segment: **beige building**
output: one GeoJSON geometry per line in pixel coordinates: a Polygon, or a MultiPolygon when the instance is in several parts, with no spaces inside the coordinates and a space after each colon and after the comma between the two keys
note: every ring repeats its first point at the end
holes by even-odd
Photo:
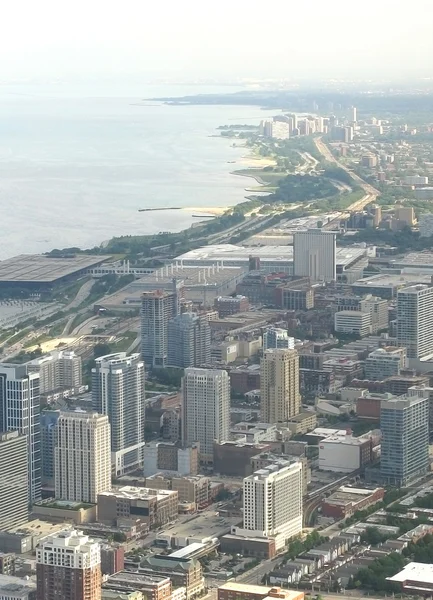
{"type": "Polygon", "coordinates": [[[139,519],[148,525],[149,529],[163,526],[177,518],[178,512],[178,492],[171,490],[162,490],[126,486],[116,490],[104,492],[98,495],[98,521],[104,524],[111,525],[116,525],[119,520],[135,520],[139,519]]]}
{"type": "Polygon", "coordinates": [[[110,428],[108,416],[80,411],[71,411],[69,412],[61,412],[56,426],[54,455],[55,477],[55,493],[57,499],[64,500],[96,503],[99,492],[111,490],[111,465],[110,428]]]}
{"type": "Polygon", "coordinates": [[[289,430],[291,431],[293,435],[303,435],[310,431],[314,430],[317,425],[317,416],[315,412],[312,411],[308,412],[302,412],[294,416],[289,420],[288,425],[289,430]]]}
{"type": "Polygon", "coordinates": [[[201,475],[185,477],[164,477],[164,475],[158,473],[153,476],[146,478],[146,485],[148,488],[164,490],[174,490],[178,492],[178,499],[179,503],[193,503],[198,509],[208,505],[210,501],[210,478],[201,475]]]}
{"type": "Polygon", "coordinates": [[[76,388],[82,385],[82,364],[81,357],[76,355],[74,351],[66,351],[62,350],[52,352],[52,353],[33,360],[27,363],[29,372],[38,372],[40,376],[40,394],[46,394],[64,388],[76,388]]]}
{"type": "Polygon", "coordinates": [[[290,421],[292,417],[300,413],[301,399],[299,389],[299,357],[296,350],[282,349],[270,349],[265,352],[261,364],[261,420],[266,423],[274,423],[290,421]]]}

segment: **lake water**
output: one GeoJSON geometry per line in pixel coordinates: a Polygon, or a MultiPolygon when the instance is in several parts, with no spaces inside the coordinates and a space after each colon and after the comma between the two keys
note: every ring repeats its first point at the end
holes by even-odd
{"type": "Polygon", "coordinates": [[[240,159],[246,150],[232,147],[230,140],[213,137],[219,125],[238,122],[258,123],[264,112],[255,107],[199,106],[170,106],[155,102],[145,103],[143,98],[232,90],[194,87],[181,88],[145,86],[119,89],[83,86],[68,87],[60,84],[26,85],[0,85],[0,259],[22,253],[34,253],[70,246],[91,247],[117,235],[152,233],[185,229],[195,220],[185,211],[139,213],[137,208],[167,206],[211,207],[233,205],[243,200],[250,180],[229,173],[237,166],[228,162],[240,159]]]}

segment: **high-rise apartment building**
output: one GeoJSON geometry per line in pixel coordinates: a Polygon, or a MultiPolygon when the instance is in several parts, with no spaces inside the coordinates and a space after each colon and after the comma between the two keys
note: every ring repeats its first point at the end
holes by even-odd
{"type": "Polygon", "coordinates": [[[287,330],[279,328],[269,328],[264,332],[263,337],[263,351],[270,349],[274,349],[278,348],[285,349],[294,349],[295,341],[293,337],[288,336],[287,330]]]}
{"type": "Polygon", "coordinates": [[[60,415],[60,410],[43,410],[41,413],[41,459],[42,485],[53,487],[54,485],[54,460],[55,438],[57,421],[60,415]]]}
{"type": "Polygon", "coordinates": [[[101,588],[102,584],[100,544],[92,540],[87,536],[80,532],[74,530],[62,532],[55,536],[45,538],[36,550],[37,600],[101,600],[102,596],[101,588]]]}
{"type": "Polygon", "coordinates": [[[321,281],[328,282],[336,280],[336,233],[317,228],[304,231],[295,232],[293,238],[294,266],[294,276],[306,276],[310,277],[312,281],[321,281]]]}
{"type": "Polygon", "coordinates": [[[70,389],[78,387],[82,385],[82,364],[81,357],[76,355],[74,351],[57,351],[47,355],[33,360],[27,363],[29,372],[35,372],[39,373],[40,379],[40,394],[48,393],[60,389],[70,389]]]}
{"type": "Polygon", "coordinates": [[[295,415],[299,414],[301,406],[301,401],[299,389],[299,357],[296,350],[274,349],[265,350],[261,365],[261,421],[272,424],[286,422],[295,415]]]}
{"type": "Polygon", "coordinates": [[[380,427],[382,432],[380,469],[381,477],[384,483],[396,486],[404,486],[416,477],[421,476],[427,472],[429,465],[429,398],[397,396],[381,402],[380,427]]]}
{"type": "Polygon", "coordinates": [[[198,367],[202,365],[209,364],[211,357],[211,330],[207,316],[186,312],[175,317],[168,322],[168,365],[174,367],[186,368],[191,367],[198,367]]]}
{"type": "Polygon", "coordinates": [[[141,314],[141,350],[143,359],[150,367],[163,367],[167,366],[168,354],[168,323],[170,319],[178,315],[183,284],[173,280],[173,291],[156,290],[151,292],[145,292],[142,297],[141,314]]]}
{"type": "Polygon", "coordinates": [[[303,480],[302,473],[302,463],[281,460],[262,469],[245,478],[243,482],[243,527],[237,530],[237,534],[255,537],[275,537],[277,550],[284,546],[288,539],[301,533],[303,516],[302,493],[303,480]]]}
{"type": "Polygon", "coordinates": [[[28,446],[26,436],[18,433],[18,431],[9,431],[11,432],[0,433],[0,530],[6,530],[20,525],[28,521],[29,493],[28,470],[28,446]]]}
{"type": "Polygon", "coordinates": [[[124,352],[114,354],[108,355],[96,359],[95,366],[92,370],[92,401],[93,409],[98,413],[108,415],[111,428],[111,442],[112,462],[116,475],[123,473],[127,470],[142,465],[142,449],[145,443],[144,430],[145,408],[145,366],[138,352],[129,356],[124,352]]]}
{"type": "Polygon", "coordinates": [[[213,443],[229,440],[230,412],[230,380],[227,372],[223,370],[218,370],[194,368],[187,368],[182,383],[182,391],[183,395],[182,410],[183,444],[191,445],[197,442],[200,444],[200,460],[205,463],[211,463],[213,459],[213,443]]]}
{"type": "Polygon", "coordinates": [[[0,431],[7,431],[16,430],[27,437],[28,451],[29,493],[29,501],[33,502],[41,499],[41,451],[40,428],[40,406],[39,373],[29,373],[26,365],[0,364],[0,431]]]}
{"type": "Polygon", "coordinates": [[[98,494],[111,489],[111,469],[110,428],[108,416],[76,410],[76,411],[61,412],[56,426],[55,455],[55,495],[57,499],[82,502],[96,503],[98,494]]]}
{"type": "Polygon", "coordinates": [[[398,345],[407,348],[407,355],[409,359],[414,358],[423,358],[433,353],[433,287],[426,285],[414,285],[399,290],[397,296],[397,333],[398,345]]]}

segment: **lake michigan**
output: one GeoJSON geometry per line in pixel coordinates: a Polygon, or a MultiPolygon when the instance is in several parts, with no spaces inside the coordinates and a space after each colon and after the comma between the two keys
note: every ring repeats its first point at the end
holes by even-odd
{"type": "Polygon", "coordinates": [[[68,85],[56,83],[50,84],[0,85],[0,260],[20,253],[38,253],[65,247],[90,248],[118,235],[137,235],[185,229],[195,221],[187,211],[139,213],[137,209],[164,206],[216,207],[233,205],[243,200],[251,181],[230,173],[247,150],[232,146],[231,140],[215,137],[219,125],[234,123],[258,123],[264,113],[257,107],[167,105],[155,102],[143,102],[144,98],[179,96],[190,94],[236,91],[230,88],[157,86],[68,85]]]}

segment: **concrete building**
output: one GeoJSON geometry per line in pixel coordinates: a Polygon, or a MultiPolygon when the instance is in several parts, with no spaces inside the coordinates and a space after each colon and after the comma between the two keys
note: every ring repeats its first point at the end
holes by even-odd
{"type": "Polygon", "coordinates": [[[210,486],[210,478],[200,475],[184,477],[176,476],[168,476],[158,473],[154,475],[146,478],[146,486],[151,489],[168,490],[172,490],[177,491],[179,503],[188,504],[192,504],[194,509],[203,508],[207,507],[211,503],[210,486]]]}
{"type": "Polygon", "coordinates": [[[249,299],[245,296],[239,295],[233,296],[221,297],[215,298],[214,305],[215,309],[217,310],[220,318],[224,318],[229,316],[235,314],[248,311],[250,308],[249,299]]]}
{"type": "Polygon", "coordinates": [[[370,353],[365,362],[364,371],[365,369],[365,378],[368,380],[376,380],[380,381],[392,376],[399,375],[401,370],[406,368],[407,354],[406,348],[399,348],[388,346],[383,348],[379,348],[370,353]]]}
{"type": "Polygon", "coordinates": [[[11,431],[4,433],[0,433],[0,530],[6,530],[24,524],[28,519],[29,494],[28,473],[28,447],[26,437],[16,431],[11,431]]]}
{"type": "Polygon", "coordinates": [[[278,598],[281,600],[304,600],[304,592],[297,590],[293,590],[283,589],[279,587],[274,587],[258,585],[252,585],[234,581],[229,581],[218,588],[218,593],[217,600],[268,600],[271,598],[278,598]]]}
{"type": "Polygon", "coordinates": [[[36,584],[30,580],[2,574],[0,577],[0,600],[36,600],[36,584]]]}
{"type": "Polygon", "coordinates": [[[182,405],[182,438],[184,446],[199,443],[200,453],[200,460],[205,463],[213,463],[213,447],[214,441],[221,442],[229,439],[230,413],[230,380],[227,372],[222,370],[187,368],[182,383],[183,400],[182,405]]]}
{"type": "Polygon", "coordinates": [[[284,329],[271,327],[264,332],[263,337],[263,351],[270,349],[274,349],[278,348],[285,349],[294,349],[295,345],[295,341],[293,337],[288,336],[288,332],[284,329]]]}
{"type": "Polygon", "coordinates": [[[282,548],[290,538],[302,532],[302,464],[298,462],[291,463],[287,462],[284,466],[280,464],[271,465],[264,469],[257,471],[243,480],[243,511],[244,519],[242,528],[236,528],[236,534],[253,537],[274,537],[276,541],[276,549],[282,548]]]}
{"type": "Polygon", "coordinates": [[[366,312],[346,310],[335,313],[334,322],[335,331],[341,333],[356,335],[360,337],[364,337],[372,333],[372,329],[371,316],[370,312],[366,312]]]}
{"type": "Polygon", "coordinates": [[[201,315],[185,312],[169,320],[168,325],[168,366],[181,368],[196,367],[210,363],[211,357],[211,330],[207,316],[205,314],[201,315]]]}
{"type": "Polygon", "coordinates": [[[103,591],[109,590],[121,592],[125,594],[132,591],[136,591],[141,593],[143,599],[156,600],[172,600],[172,584],[169,577],[154,574],[153,576],[139,572],[121,571],[110,576],[103,584],[103,591]]]}
{"type": "Polygon", "coordinates": [[[183,587],[186,589],[186,600],[190,600],[202,594],[204,590],[204,583],[203,570],[200,561],[196,559],[186,558],[167,555],[153,555],[143,560],[140,565],[140,573],[147,573],[152,576],[156,574],[165,575],[171,579],[174,588],[183,587]]]}
{"type": "Polygon", "coordinates": [[[372,444],[370,439],[366,437],[354,437],[350,432],[344,435],[334,434],[320,441],[319,446],[319,469],[329,471],[333,471],[341,473],[350,473],[357,470],[371,462],[372,452],[372,444]]]}
{"type": "Polygon", "coordinates": [[[433,589],[433,564],[410,562],[400,572],[393,576],[387,578],[388,581],[400,583],[403,594],[417,595],[421,595],[426,597],[431,596],[433,589]]]}
{"type": "Polygon", "coordinates": [[[397,296],[397,337],[399,346],[407,347],[407,355],[409,359],[418,358],[423,358],[433,354],[433,328],[431,325],[433,322],[433,287],[425,285],[414,285],[399,290],[397,296]]]}
{"type": "Polygon", "coordinates": [[[384,483],[397,486],[404,486],[413,479],[426,473],[429,465],[429,402],[428,398],[410,397],[396,397],[382,402],[381,407],[380,425],[382,433],[380,473],[384,483]]]}
{"type": "Polygon", "coordinates": [[[41,459],[42,485],[50,487],[54,487],[54,478],[55,474],[54,467],[55,431],[58,419],[60,415],[60,410],[43,410],[40,415],[41,427],[41,459]]]}
{"type": "Polygon", "coordinates": [[[29,493],[29,501],[34,502],[39,500],[41,496],[41,453],[39,373],[29,373],[27,365],[16,365],[8,364],[0,364],[0,431],[17,431],[26,436],[28,447],[29,493]]]}
{"type": "Polygon", "coordinates": [[[46,394],[64,388],[70,389],[77,388],[82,385],[82,364],[81,357],[76,355],[74,351],[64,351],[60,350],[33,360],[27,363],[28,371],[39,373],[40,381],[40,394],[46,394]]]}
{"type": "Polygon", "coordinates": [[[294,265],[294,276],[306,276],[310,277],[312,281],[321,281],[328,282],[336,280],[336,236],[335,232],[326,231],[319,228],[296,232],[293,237],[294,265]]]}
{"type": "Polygon", "coordinates": [[[177,518],[178,512],[178,492],[173,490],[161,490],[128,486],[123,487],[112,491],[107,491],[99,494],[97,499],[98,505],[98,520],[102,523],[108,525],[117,525],[118,520],[134,520],[138,519],[148,525],[149,529],[152,529],[163,526],[177,518]]]}
{"type": "Polygon", "coordinates": [[[363,510],[383,500],[385,492],[384,488],[367,489],[363,488],[356,488],[348,486],[342,486],[336,491],[322,501],[321,505],[322,509],[322,515],[326,517],[331,517],[340,520],[352,516],[356,511],[363,510]]]}
{"type": "Polygon", "coordinates": [[[296,350],[271,349],[266,351],[261,362],[261,421],[272,424],[287,422],[294,416],[300,412],[301,402],[299,390],[299,357],[296,350]]]}
{"type": "Polygon", "coordinates": [[[383,299],[369,295],[359,302],[360,311],[370,313],[371,317],[371,321],[372,333],[375,334],[385,329],[388,329],[389,324],[388,307],[388,302],[384,299],[383,299]]]}
{"type": "Polygon", "coordinates": [[[111,464],[110,441],[110,428],[108,416],[95,413],[89,413],[79,410],[72,412],[61,412],[55,429],[55,494],[57,499],[90,503],[96,503],[99,493],[111,489],[111,464]]]}
{"type": "Polygon", "coordinates": [[[253,470],[251,464],[251,458],[262,452],[270,450],[270,445],[263,443],[251,443],[243,441],[227,441],[214,444],[214,460],[213,467],[214,473],[231,477],[245,477],[251,474],[253,470]]]}
{"type": "Polygon", "coordinates": [[[37,600],[55,600],[59,598],[66,600],[100,600],[102,579],[101,572],[100,545],[81,532],[72,530],[62,532],[57,535],[46,538],[38,547],[36,553],[37,591],[37,600]]]}
{"type": "Polygon", "coordinates": [[[145,405],[145,366],[138,353],[129,356],[124,352],[108,355],[96,359],[95,367],[92,371],[92,401],[93,409],[99,413],[108,415],[111,428],[111,455],[112,463],[116,475],[124,473],[127,469],[136,468],[143,464],[142,450],[145,443],[144,435],[145,405]]]}
{"type": "Polygon", "coordinates": [[[143,359],[150,367],[163,367],[167,366],[168,354],[168,321],[179,314],[180,300],[182,293],[182,285],[174,279],[172,291],[165,291],[158,289],[155,291],[146,292],[142,294],[141,315],[141,350],[143,359]]]}
{"type": "Polygon", "coordinates": [[[429,237],[433,235],[433,213],[424,213],[419,215],[419,227],[420,237],[429,237]]]}
{"type": "Polygon", "coordinates": [[[199,465],[199,445],[195,444],[186,447],[182,447],[175,443],[161,442],[151,442],[146,444],[143,450],[144,460],[144,469],[143,473],[146,478],[157,473],[162,472],[166,474],[195,475],[198,473],[199,465]]]}

